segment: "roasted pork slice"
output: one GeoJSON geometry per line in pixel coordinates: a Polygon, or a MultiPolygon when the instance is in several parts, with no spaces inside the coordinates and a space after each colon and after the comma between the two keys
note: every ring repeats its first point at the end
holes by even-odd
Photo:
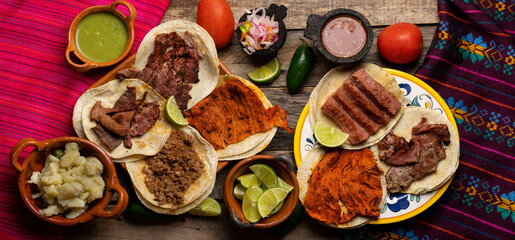
{"type": "Polygon", "coordinates": [[[106,113],[110,110],[103,107],[102,106],[100,101],[97,101],[93,107],[90,113],[90,117],[93,121],[97,121],[98,122],[105,128],[116,135],[121,137],[126,136],[129,132],[129,128],[125,125],[121,124],[116,121],[110,116],[106,113]]]}
{"type": "Polygon", "coordinates": [[[140,136],[147,132],[155,123],[155,122],[159,117],[160,113],[159,102],[154,101],[152,102],[148,102],[139,108],[137,110],[134,116],[132,123],[130,127],[130,136],[134,137],[135,136],[140,136]]]}
{"type": "Polygon", "coordinates": [[[129,87],[119,98],[115,103],[113,107],[113,108],[118,109],[134,107],[137,103],[136,94],[136,88],[134,87],[129,87]]]}
{"type": "Polygon", "coordinates": [[[338,101],[347,113],[355,120],[361,124],[369,134],[373,134],[383,125],[380,125],[375,122],[361,110],[361,108],[352,101],[347,95],[343,89],[343,87],[338,88],[332,95],[333,98],[338,101]]]}
{"type": "Polygon", "coordinates": [[[362,68],[353,73],[350,78],[350,81],[354,84],[371,100],[378,106],[379,106],[392,116],[393,116],[399,111],[402,106],[399,100],[382,85],[376,81],[362,68]]]}
{"type": "Polygon", "coordinates": [[[390,118],[389,115],[384,112],[377,106],[362,92],[350,81],[346,80],[343,84],[343,88],[348,97],[354,101],[367,115],[377,123],[382,125],[387,124],[390,118]]]}
{"type": "Polygon", "coordinates": [[[116,137],[112,135],[100,125],[97,124],[96,126],[91,129],[95,132],[95,133],[101,142],[111,151],[112,151],[122,143],[122,138],[118,137],[116,137]]]}
{"type": "Polygon", "coordinates": [[[414,180],[412,174],[411,176],[410,168],[407,166],[392,166],[387,172],[385,176],[387,184],[387,190],[391,193],[397,193],[409,187],[413,181],[414,180]]]}
{"type": "Polygon", "coordinates": [[[370,134],[344,110],[342,106],[333,98],[329,97],[324,104],[321,109],[325,113],[333,119],[341,128],[345,132],[349,134],[348,140],[350,144],[357,144],[362,142],[369,138],[370,134]]]}

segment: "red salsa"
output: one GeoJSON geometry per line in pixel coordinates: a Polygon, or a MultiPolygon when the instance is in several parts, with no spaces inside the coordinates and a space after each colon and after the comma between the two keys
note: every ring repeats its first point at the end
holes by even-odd
{"type": "Polygon", "coordinates": [[[344,58],[352,57],[361,51],[365,45],[366,41],[366,30],[360,20],[352,16],[346,15],[337,15],[328,20],[324,25],[321,32],[321,41],[325,49],[331,54],[337,57],[344,58]]]}

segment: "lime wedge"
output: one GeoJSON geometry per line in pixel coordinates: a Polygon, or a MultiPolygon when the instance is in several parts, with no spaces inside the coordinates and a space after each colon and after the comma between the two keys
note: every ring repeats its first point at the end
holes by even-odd
{"type": "Polygon", "coordinates": [[[247,189],[247,190],[243,198],[242,206],[242,210],[245,218],[248,221],[252,223],[258,222],[261,218],[260,214],[258,210],[257,202],[260,196],[262,195],[263,191],[260,187],[256,186],[252,186],[247,189]]]}
{"type": "Polygon", "coordinates": [[[292,190],[293,190],[294,187],[285,182],[284,180],[279,177],[278,178],[278,185],[276,186],[281,187],[285,189],[289,192],[292,190]]]}
{"type": "Polygon", "coordinates": [[[236,198],[240,200],[243,200],[244,195],[247,189],[240,183],[236,184],[233,190],[233,193],[236,198]]]}
{"type": "Polygon", "coordinates": [[[174,98],[174,96],[172,96],[167,99],[165,106],[165,113],[168,120],[178,125],[183,126],[184,126],[189,124],[187,120],[182,114],[182,113],[177,104],[174,98]]]}
{"type": "Polygon", "coordinates": [[[276,214],[278,212],[279,212],[282,207],[284,203],[284,201],[281,201],[270,213],[268,216],[269,217],[276,214]]]}
{"type": "Polygon", "coordinates": [[[280,72],[280,64],[278,59],[277,58],[273,58],[273,59],[264,65],[259,67],[248,74],[248,76],[254,83],[259,84],[270,84],[279,76],[280,72]]]}
{"type": "Polygon", "coordinates": [[[314,131],[315,137],[320,144],[327,147],[335,147],[339,146],[345,142],[349,136],[349,134],[344,132],[338,127],[334,127],[320,121],[317,121],[314,126],[314,131]]]}
{"type": "Polygon", "coordinates": [[[265,191],[263,193],[259,198],[257,202],[257,206],[259,214],[261,217],[265,217],[269,215],[280,203],[281,202],[287,197],[288,193],[286,189],[278,187],[274,188],[272,188],[265,191]]]}
{"type": "Polygon", "coordinates": [[[272,168],[267,165],[263,164],[255,164],[249,167],[251,171],[255,173],[258,179],[264,184],[267,189],[272,188],[277,186],[278,182],[278,178],[275,172],[272,168]]]}
{"type": "Polygon", "coordinates": [[[254,173],[248,173],[238,177],[237,179],[243,187],[248,188],[252,186],[258,186],[262,184],[262,183],[254,173]]]}
{"type": "Polygon", "coordinates": [[[188,213],[199,216],[217,216],[221,214],[221,209],[220,205],[215,199],[207,197],[206,199],[205,199],[198,205],[194,208],[188,211],[188,213]]]}

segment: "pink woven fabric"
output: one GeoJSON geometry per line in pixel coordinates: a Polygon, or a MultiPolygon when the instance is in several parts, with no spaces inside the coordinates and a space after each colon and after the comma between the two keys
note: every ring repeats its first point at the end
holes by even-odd
{"type": "MultiPolygon", "coordinates": [[[[68,40],[68,31],[73,18],[81,11],[89,6],[111,4],[111,0],[76,0],[72,1],[60,0],[15,0],[13,1],[0,1],[0,235],[2,239],[52,239],[61,238],[64,229],[46,223],[33,216],[24,205],[18,193],[16,171],[9,162],[9,152],[16,142],[27,137],[42,140],[62,136],[75,136],[72,124],[72,113],[75,102],[86,89],[110,69],[104,69],[90,72],[85,74],[74,71],[65,62],[64,55],[68,40]]],[[[129,0],[137,10],[137,17],[135,25],[135,41],[131,54],[135,52],[145,34],[151,29],[159,24],[169,4],[169,0],[129,0]]],[[[119,6],[119,10],[126,11],[125,7],[119,6]]],[[[28,154],[28,148],[21,159],[28,154]]]]}

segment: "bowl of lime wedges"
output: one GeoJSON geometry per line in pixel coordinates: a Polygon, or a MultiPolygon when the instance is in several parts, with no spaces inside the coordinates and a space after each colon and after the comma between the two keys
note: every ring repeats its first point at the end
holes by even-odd
{"type": "Polygon", "coordinates": [[[298,202],[298,184],[294,173],[292,160],[289,156],[285,155],[274,156],[270,155],[255,155],[241,161],[231,169],[226,178],[223,189],[224,200],[227,207],[235,224],[243,228],[256,228],[261,229],[273,227],[285,221],[293,212],[298,202]]]}

